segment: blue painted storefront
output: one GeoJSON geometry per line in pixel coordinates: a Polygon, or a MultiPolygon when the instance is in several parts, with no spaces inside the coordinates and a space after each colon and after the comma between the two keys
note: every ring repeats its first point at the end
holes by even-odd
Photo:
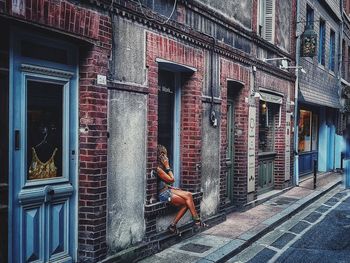
{"type": "Polygon", "coordinates": [[[299,153],[299,167],[300,175],[305,175],[313,172],[313,162],[315,159],[318,160],[318,172],[325,172],[341,168],[341,154],[345,149],[345,144],[344,140],[342,136],[336,134],[336,128],[332,114],[327,113],[325,108],[320,108],[319,110],[315,111],[318,115],[318,133],[317,150],[312,151],[303,153],[299,153]]]}

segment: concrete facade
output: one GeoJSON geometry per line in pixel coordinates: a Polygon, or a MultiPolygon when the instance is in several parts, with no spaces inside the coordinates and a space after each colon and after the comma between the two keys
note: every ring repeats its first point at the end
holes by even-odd
{"type": "MultiPolygon", "coordinates": [[[[193,193],[197,209],[204,220],[220,220],[227,209],[234,209],[255,200],[259,194],[259,165],[263,165],[259,152],[259,108],[263,101],[259,99],[260,92],[274,95],[281,99],[280,110],[275,116],[275,125],[272,181],[273,189],[282,189],[291,185],[293,176],[293,144],[287,144],[286,133],[290,140],[294,134],[287,130],[287,115],[293,111],[294,89],[294,73],[279,69],[277,61],[264,62],[264,58],[288,57],[293,62],[295,44],[292,37],[296,32],[291,25],[295,22],[295,2],[275,1],[275,15],[274,42],[270,43],[258,35],[258,1],[219,3],[215,1],[183,1],[177,2],[173,13],[174,1],[141,1],[144,6],[128,1],[119,1],[115,4],[113,23],[115,41],[111,59],[112,71],[108,84],[109,90],[109,124],[108,187],[108,233],[108,252],[106,261],[121,260],[126,250],[134,251],[134,257],[141,257],[152,253],[173,240],[164,232],[177,209],[158,201],[157,178],[153,172],[156,167],[156,148],[158,143],[159,121],[158,109],[159,101],[159,76],[165,69],[178,77],[181,107],[178,122],[173,124],[181,131],[178,143],[179,155],[179,187],[193,193]],[[143,214],[137,224],[136,233],[130,230],[131,225],[120,224],[128,221],[132,211],[138,215],[142,210],[139,206],[142,198],[134,202],[129,201],[126,208],[119,207],[123,203],[121,187],[133,182],[139,185],[127,191],[134,196],[144,187],[145,192],[143,214]],[[123,154],[122,142],[130,136],[138,138],[137,134],[127,133],[129,125],[120,128],[120,121],[131,121],[137,116],[138,121],[132,123],[138,132],[145,131],[145,141],[138,141],[141,147],[130,154],[123,154]],[[234,104],[232,158],[227,155],[228,141],[228,100],[234,104]],[[129,166],[131,155],[135,155],[144,166],[129,166]],[[136,93],[146,104],[146,108],[139,108],[136,99],[136,93]],[[228,178],[228,164],[232,160],[233,180],[228,178]],[[128,242],[123,242],[118,233],[129,233],[128,242]],[[216,120],[215,125],[209,120],[214,112],[216,120]],[[145,122],[141,121],[141,113],[146,110],[145,122]],[[112,94],[120,96],[121,100],[112,100],[112,94]],[[123,163],[125,173],[119,167],[118,162],[123,163]],[[232,192],[232,200],[228,199],[228,191],[232,192]],[[144,142],[146,154],[142,155],[144,142]],[[122,112],[130,117],[120,116],[122,112]]],[[[188,229],[191,216],[187,214],[179,223],[179,228],[188,229]]]]}

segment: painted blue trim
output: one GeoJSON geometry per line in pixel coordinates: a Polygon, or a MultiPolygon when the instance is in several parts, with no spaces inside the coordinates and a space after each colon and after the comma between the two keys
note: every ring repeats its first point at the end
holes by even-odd
{"type": "MultiPolygon", "coordinates": [[[[9,50],[9,110],[8,108],[9,115],[9,143],[8,147],[9,151],[9,161],[8,165],[9,169],[9,194],[8,201],[9,205],[8,222],[8,262],[13,262],[13,248],[11,244],[13,244],[13,237],[16,235],[13,235],[13,225],[12,227],[14,209],[12,196],[14,196],[14,188],[13,190],[14,184],[13,182],[15,177],[11,176],[13,173],[12,161],[13,143],[14,139],[11,131],[13,131],[13,122],[12,118],[13,114],[13,107],[11,107],[11,103],[14,97],[13,92],[13,84],[12,80],[14,79],[13,75],[14,61],[13,49],[11,48],[9,50]]],[[[14,46],[13,33],[14,32],[10,31],[10,47],[14,46]]]]}
{"type": "MultiPolygon", "coordinates": [[[[69,106],[69,115],[66,109],[66,123],[63,128],[65,133],[70,135],[65,137],[65,141],[66,149],[63,149],[63,161],[69,162],[69,167],[66,165],[66,177],[54,180],[56,184],[59,183],[72,183],[65,186],[61,185],[61,187],[53,186],[57,192],[54,200],[63,200],[64,196],[69,193],[74,193],[68,203],[61,203],[67,208],[65,221],[67,224],[68,216],[70,216],[70,225],[67,227],[65,244],[67,245],[69,241],[73,241],[68,248],[72,257],[60,258],[60,262],[76,262],[77,256],[78,228],[78,200],[77,196],[78,176],[78,130],[79,122],[78,118],[79,114],[78,109],[79,96],[78,81],[78,49],[73,45],[60,40],[48,38],[29,31],[24,32],[12,26],[10,40],[10,68],[9,101],[9,184],[9,211],[13,211],[9,215],[9,262],[22,262],[25,256],[21,254],[23,245],[21,237],[24,230],[16,225],[15,219],[19,220],[23,216],[23,210],[16,205],[20,198],[22,201],[26,193],[19,190],[28,188],[27,193],[34,194],[30,192],[30,187],[39,186],[40,182],[28,182],[25,186],[24,165],[26,165],[25,156],[25,150],[14,151],[13,142],[13,134],[16,129],[22,130],[20,141],[21,149],[26,149],[25,141],[26,119],[26,94],[25,81],[29,78],[37,80],[57,83],[63,85],[65,102],[64,109],[69,106]],[[69,55],[70,65],[66,65],[23,57],[19,54],[21,40],[30,40],[34,42],[61,48],[66,49],[69,55]],[[71,72],[72,78],[65,78],[52,76],[48,73],[22,72],[20,66],[23,64],[42,66],[56,70],[71,72]],[[20,181],[16,183],[14,178],[20,178],[20,181]],[[13,160],[21,160],[15,164],[13,160]],[[69,182],[68,174],[72,176],[69,182]],[[74,155],[70,154],[74,151],[74,155]]],[[[37,207],[40,220],[39,239],[43,240],[44,236],[44,232],[49,233],[48,225],[45,227],[44,221],[49,212],[43,205],[37,207]]],[[[33,201],[20,207],[36,206],[35,200],[39,201],[33,196],[33,201]]],[[[45,252],[41,250],[40,258],[46,258],[48,251],[46,248],[45,252]]],[[[46,181],[45,185],[50,185],[50,181],[46,181]]],[[[56,254],[60,257],[61,253],[56,254]]]]}
{"type": "Polygon", "coordinates": [[[180,73],[175,73],[175,86],[174,107],[174,124],[173,131],[174,135],[173,140],[173,149],[174,163],[173,165],[175,181],[175,186],[179,188],[181,180],[180,163],[180,136],[181,130],[180,132],[181,126],[181,77],[180,73]]]}
{"type": "Polygon", "coordinates": [[[322,172],[328,171],[327,170],[327,152],[328,148],[327,145],[328,131],[328,127],[326,123],[326,117],[325,108],[321,108],[320,110],[319,119],[319,134],[318,153],[318,170],[322,172]]]}
{"type": "Polygon", "coordinates": [[[335,155],[335,127],[334,125],[330,125],[329,127],[328,140],[328,153],[327,162],[328,160],[327,167],[327,171],[332,170],[336,167],[334,167],[335,155]]]}
{"type": "Polygon", "coordinates": [[[344,138],[343,137],[339,135],[335,135],[335,161],[334,168],[337,169],[341,168],[341,153],[344,152],[346,147],[344,138]]]}

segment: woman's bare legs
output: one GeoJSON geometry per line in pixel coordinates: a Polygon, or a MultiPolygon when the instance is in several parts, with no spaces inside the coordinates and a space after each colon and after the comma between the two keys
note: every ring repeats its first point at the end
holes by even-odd
{"type": "Polygon", "coordinates": [[[190,210],[192,217],[198,217],[198,215],[195,209],[195,206],[193,200],[192,193],[178,189],[171,189],[172,194],[178,196],[184,200],[185,200],[185,203],[188,209],[190,210]]]}
{"type": "Polygon", "coordinates": [[[176,225],[178,222],[183,216],[186,212],[188,208],[186,204],[186,201],[181,197],[175,194],[172,194],[172,198],[171,203],[176,206],[180,206],[181,207],[179,211],[177,213],[173,221],[173,225],[176,225]]]}

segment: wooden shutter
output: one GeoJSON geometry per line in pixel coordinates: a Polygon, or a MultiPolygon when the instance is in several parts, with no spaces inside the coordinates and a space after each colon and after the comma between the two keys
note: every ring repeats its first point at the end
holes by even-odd
{"type": "Polygon", "coordinates": [[[274,4],[275,0],[265,0],[265,23],[264,38],[268,41],[273,43],[274,39],[274,22],[275,6],[274,4]]]}

